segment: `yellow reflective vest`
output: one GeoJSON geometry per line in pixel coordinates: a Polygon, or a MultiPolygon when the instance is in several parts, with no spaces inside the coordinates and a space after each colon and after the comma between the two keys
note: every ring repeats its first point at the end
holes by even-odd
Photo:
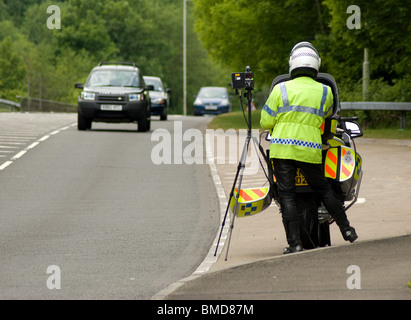
{"type": "Polygon", "coordinates": [[[321,136],[322,132],[321,127],[323,125],[324,119],[332,114],[333,97],[332,92],[330,87],[316,81],[309,77],[296,77],[298,78],[277,84],[273,89],[262,110],[260,122],[261,127],[271,131],[270,158],[290,159],[305,162],[319,164],[322,162],[322,143],[321,136]]]}

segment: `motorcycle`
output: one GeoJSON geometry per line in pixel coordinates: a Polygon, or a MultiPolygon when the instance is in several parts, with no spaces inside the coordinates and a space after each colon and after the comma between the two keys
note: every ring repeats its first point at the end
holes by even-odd
{"type": "MultiPolygon", "coordinates": [[[[331,87],[334,99],[332,115],[325,119],[322,138],[323,143],[322,154],[325,175],[337,196],[344,206],[346,211],[357,202],[363,174],[361,156],[357,151],[354,139],[363,135],[360,127],[356,121],[356,117],[339,117],[340,105],[337,86],[333,77],[326,73],[318,73],[316,80],[331,87]]],[[[330,226],[334,221],[321,202],[310,188],[301,170],[297,169],[295,180],[297,195],[297,203],[299,212],[300,232],[303,248],[310,249],[331,245],[330,226]]],[[[269,156],[269,150],[266,150],[265,159],[267,163],[267,173],[270,186],[270,194],[281,210],[279,198],[276,187],[274,168],[269,156]]],[[[273,80],[270,92],[275,85],[283,81],[290,80],[290,76],[287,74],[278,76],[273,80]]],[[[270,140],[269,132],[265,131],[261,134],[266,134],[265,140],[270,140]]]]}

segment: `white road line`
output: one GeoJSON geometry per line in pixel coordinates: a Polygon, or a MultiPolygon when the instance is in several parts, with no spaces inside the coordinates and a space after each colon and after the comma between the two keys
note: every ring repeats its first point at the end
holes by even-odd
{"type": "Polygon", "coordinates": [[[0,139],[0,143],[5,143],[9,145],[22,145],[25,143],[19,142],[15,142],[7,141],[0,139]]]}
{"type": "Polygon", "coordinates": [[[8,161],[4,162],[1,166],[0,164],[0,170],[2,170],[6,168],[8,166],[14,162],[12,161],[8,161]]]}
{"type": "Polygon", "coordinates": [[[11,139],[34,139],[37,137],[35,136],[18,135],[10,134],[0,134],[1,139],[2,138],[11,139]]]}
{"type": "MultiPolygon", "coordinates": [[[[73,124],[66,126],[65,126],[50,133],[45,135],[36,141],[34,142],[23,150],[19,152],[15,155],[8,161],[7,161],[0,165],[0,171],[3,170],[11,164],[16,160],[20,158],[30,150],[31,150],[35,147],[42,142],[43,142],[48,139],[51,135],[54,135],[75,125],[77,125],[77,123],[73,123],[73,124]]],[[[5,134],[6,138],[1,133],[0,138],[1,139],[9,139],[14,141],[14,140],[23,141],[23,140],[21,140],[21,136],[16,137],[5,134]]],[[[33,139],[37,137],[31,136],[27,136],[24,138],[29,138],[24,141],[28,141],[33,139]]],[[[11,146],[0,146],[0,148],[17,148],[19,147],[11,146]]],[[[13,152],[11,151],[0,151],[1,152],[13,152]]]]}
{"type": "Polygon", "coordinates": [[[50,137],[50,135],[46,135],[44,136],[37,141],[42,142],[44,141],[50,137]]]}
{"type": "Polygon", "coordinates": [[[32,149],[33,148],[39,144],[41,142],[37,141],[31,144],[31,145],[26,148],[26,150],[32,149]]]}
{"type": "Polygon", "coordinates": [[[12,158],[11,160],[14,161],[18,159],[24,155],[27,151],[26,150],[22,150],[13,157],[12,158]]]}

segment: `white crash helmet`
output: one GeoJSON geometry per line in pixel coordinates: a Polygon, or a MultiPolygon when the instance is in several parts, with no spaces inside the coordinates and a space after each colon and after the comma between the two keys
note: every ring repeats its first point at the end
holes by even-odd
{"type": "Polygon", "coordinates": [[[319,70],[321,63],[321,59],[317,50],[310,42],[303,41],[296,44],[291,51],[289,58],[289,72],[292,78],[297,76],[306,75],[315,78],[319,70]]]}

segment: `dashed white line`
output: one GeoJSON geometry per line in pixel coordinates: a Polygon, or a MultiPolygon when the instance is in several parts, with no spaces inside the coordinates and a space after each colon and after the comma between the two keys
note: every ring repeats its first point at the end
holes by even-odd
{"type": "Polygon", "coordinates": [[[42,142],[44,141],[50,137],[50,135],[46,135],[44,136],[37,141],[42,142]]]}
{"type": "Polygon", "coordinates": [[[14,161],[18,159],[24,155],[27,151],[26,150],[22,150],[13,157],[12,158],[11,160],[14,161]]]}
{"type": "Polygon", "coordinates": [[[26,150],[32,149],[33,148],[39,144],[41,142],[37,141],[33,143],[26,148],[26,150]]]}
{"type": "Polygon", "coordinates": [[[0,170],[2,170],[9,166],[9,165],[13,163],[13,161],[8,161],[4,162],[1,166],[0,164],[0,170]]]}
{"type": "MultiPolygon", "coordinates": [[[[20,158],[30,150],[31,150],[35,147],[42,142],[43,142],[48,139],[51,135],[54,135],[75,125],[77,124],[75,123],[72,124],[67,126],[65,126],[50,133],[45,135],[36,141],[31,144],[23,150],[19,152],[15,155],[8,161],[7,161],[0,165],[0,171],[3,170],[10,165],[16,160],[20,158]]],[[[6,133],[4,137],[2,133],[1,138],[2,139],[9,139],[21,141],[26,141],[31,140],[31,138],[36,138],[32,136],[29,136],[23,137],[27,139],[23,140],[22,140],[22,136],[12,136],[6,133]]],[[[17,148],[19,147],[11,146],[0,146],[0,148],[6,148],[10,149],[13,148],[17,148]]],[[[13,152],[11,151],[2,150],[4,151],[0,151],[4,153],[7,152],[13,152]]],[[[15,144],[21,144],[23,143],[19,143],[13,142],[15,144]]],[[[0,157],[4,157],[5,156],[0,156],[0,157]]],[[[7,141],[3,141],[3,143],[5,142],[7,141]]]]}

